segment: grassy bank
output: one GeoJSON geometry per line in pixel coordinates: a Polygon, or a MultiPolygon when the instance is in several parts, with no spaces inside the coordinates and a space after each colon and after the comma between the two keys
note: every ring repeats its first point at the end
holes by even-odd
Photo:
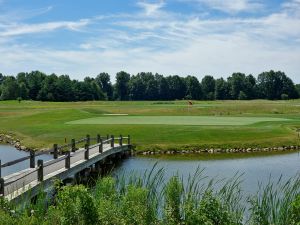
{"type": "Polygon", "coordinates": [[[80,138],[88,134],[95,136],[99,133],[103,135],[110,134],[131,134],[133,143],[139,150],[155,148],[166,149],[179,149],[183,146],[199,148],[214,147],[218,148],[253,147],[276,147],[286,145],[296,145],[300,143],[296,131],[300,126],[300,100],[282,101],[271,101],[258,100],[254,101],[195,101],[193,107],[188,107],[186,101],[157,102],[89,102],[64,103],[23,101],[19,103],[15,101],[0,101],[0,129],[2,133],[11,133],[22,141],[23,145],[36,148],[50,147],[54,143],[63,144],[66,137],[68,142],[73,138],[80,138]]]}
{"type": "Polygon", "coordinates": [[[248,224],[255,225],[268,224],[284,225],[288,224],[293,225],[300,224],[300,181],[299,176],[292,178],[285,182],[281,181],[274,183],[269,182],[266,186],[260,188],[258,193],[247,197],[240,188],[241,177],[237,176],[227,180],[207,180],[203,171],[198,169],[194,175],[189,176],[187,182],[183,184],[181,176],[174,176],[165,182],[163,169],[155,169],[150,172],[141,175],[123,174],[116,178],[108,177],[98,180],[92,191],[83,186],[75,186],[57,187],[57,195],[49,208],[46,203],[46,198],[41,194],[35,204],[20,208],[14,206],[0,200],[0,224],[14,224],[18,225],[29,224],[58,224],[66,225],[81,224],[106,224],[121,225],[130,224],[145,225],[158,224],[175,225],[180,224],[197,225],[201,224],[212,225],[237,225],[248,224]],[[250,207],[245,207],[247,202],[250,207]]]}

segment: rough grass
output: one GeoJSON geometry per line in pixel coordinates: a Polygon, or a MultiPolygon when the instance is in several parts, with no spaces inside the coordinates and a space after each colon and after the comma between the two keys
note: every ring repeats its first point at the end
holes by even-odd
{"type": "Polygon", "coordinates": [[[188,107],[187,101],[155,102],[79,102],[63,103],[23,101],[20,104],[16,101],[6,101],[0,102],[0,131],[6,133],[10,132],[22,140],[24,145],[31,147],[49,147],[54,143],[63,144],[65,136],[68,141],[73,138],[78,139],[88,134],[92,136],[109,134],[122,135],[131,134],[133,143],[140,149],[158,145],[162,148],[177,148],[188,145],[207,147],[230,147],[259,146],[263,147],[299,144],[296,129],[300,127],[300,100],[286,101],[269,101],[260,100],[256,101],[195,101],[193,107],[188,107]],[[107,116],[102,118],[116,124],[67,124],[71,121],[83,120],[96,118],[103,114],[127,114],[131,116],[107,116]],[[183,122],[177,119],[178,122],[166,119],[185,118],[183,122]],[[126,122],[127,118],[132,118],[125,124],[120,124],[120,119],[126,122]],[[202,125],[195,125],[195,119],[201,121],[202,125]],[[137,124],[137,118],[142,118],[142,124],[137,124]],[[153,124],[156,120],[159,124],[153,124]],[[147,121],[152,124],[145,124],[147,121]]]}

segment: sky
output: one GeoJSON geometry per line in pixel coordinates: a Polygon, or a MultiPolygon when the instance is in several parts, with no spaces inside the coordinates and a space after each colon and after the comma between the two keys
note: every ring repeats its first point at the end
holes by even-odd
{"type": "Polygon", "coordinates": [[[201,79],[205,75],[212,75],[216,78],[229,76],[234,72],[241,72],[257,76],[261,72],[273,69],[283,71],[297,83],[300,83],[300,0],[88,0],[84,1],[76,0],[0,0],[0,72],[7,75],[14,75],[22,71],[29,72],[33,70],[39,70],[46,73],[67,74],[72,78],[81,80],[86,76],[94,77],[101,72],[108,72],[113,78],[116,73],[122,70],[134,75],[139,72],[151,72],[166,75],[193,75],[201,79]]]}

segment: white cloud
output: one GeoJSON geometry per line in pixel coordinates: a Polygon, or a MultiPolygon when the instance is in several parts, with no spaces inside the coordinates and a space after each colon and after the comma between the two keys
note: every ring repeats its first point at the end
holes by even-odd
{"type": "MultiPolygon", "coordinates": [[[[281,9],[274,13],[260,17],[228,17],[217,19],[212,19],[195,15],[185,15],[164,11],[162,6],[149,11],[151,16],[147,16],[147,11],[144,6],[145,14],[138,13],[130,15],[118,15],[101,18],[101,22],[91,19],[72,22],[56,22],[32,25],[18,25],[7,28],[5,38],[9,40],[12,36],[35,32],[47,32],[59,29],[77,30],[83,27],[91,33],[76,48],[61,50],[61,45],[52,48],[22,44],[9,45],[1,40],[0,33],[0,50],[1,72],[9,74],[15,74],[20,71],[41,70],[47,73],[69,74],[74,78],[81,79],[86,75],[92,76],[104,71],[114,74],[122,69],[132,73],[143,71],[150,71],[165,74],[176,74],[183,75],[192,74],[200,77],[206,74],[211,74],[217,76],[227,76],[236,71],[257,74],[263,71],[272,69],[284,71],[300,84],[299,70],[300,48],[299,43],[300,31],[299,0],[293,0],[283,5],[281,9]],[[295,4],[292,8],[290,4],[295,4]]],[[[61,41],[70,42],[61,36],[61,41]]]]}
{"type": "Polygon", "coordinates": [[[161,1],[154,3],[150,3],[145,1],[141,1],[137,3],[138,6],[142,8],[145,12],[146,15],[148,16],[156,14],[159,10],[165,6],[165,4],[163,0],[159,0],[161,1]]]}
{"type": "Polygon", "coordinates": [[[83,19],[75,22],[71,21],[66,21],[52,22],[36,24],[17,24],[9,25],[5,26],[5,27],[0,34],[0,37],[14,36],[28,34],[33,33],[37,33],[53,31],[59,29],[78,30],[83,27],[87,26],[90,22],[91,21],[87,19],[83,19]]]}
{"type": "MultiPolygon", "coordinates": [[[[186,1],[191,1],[201,3],[199,4],[204,5],[217,10],[223,11],[227,13],[235,13],[248,11],[249,12],[260,9],[263,7],[263,4],[259,2],[256,0],[188,0],[186,1]]],[[[187,0],[183,0],[181,1],[185,1],[187,0]]]]}

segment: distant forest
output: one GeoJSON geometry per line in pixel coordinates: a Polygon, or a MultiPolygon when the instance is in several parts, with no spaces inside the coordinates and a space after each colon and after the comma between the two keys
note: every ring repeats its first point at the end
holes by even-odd
{"type": "Polygon", "coordinates": [[[62,75],[58,76],[55,74],[47,75],[39,71],[33,71],[29,73],[22,72],[14,76],[5,76],[0,73],[0,100],[12,100],[16,99],[46,101],[76,101],[99,100],[177,100],[185,99],[202,100],[240,100],[261,99],[278,100],[295,99],[300,97],[300,84],[295,85],[291,79],[283,72],[270,70],[272,71],[260,73],[257,78],[252,75],[246,75],[242,73],[234,73],[229,77],[226,80],[222,78],[216,79],[212,76],[207,75],[200,81],[194,76],[181,77],[177,75],[169,76],[142,72],[135,75],[131,75],[123,71],[116,74],[116,80],[114,84],[111,82],[110,75],[106,73],[101,73],[94,78],[89,77],[85,77],[83,81],[73,80],[67,75],[62,75]]]}

